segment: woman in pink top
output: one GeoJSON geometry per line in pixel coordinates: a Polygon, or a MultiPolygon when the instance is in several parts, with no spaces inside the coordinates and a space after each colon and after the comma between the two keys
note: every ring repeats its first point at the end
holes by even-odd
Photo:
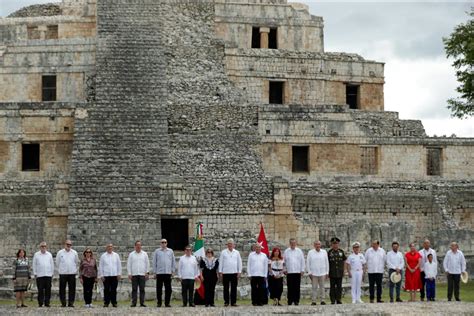
{"type": "Polygon", "coordinates": [[[81,261],[79,270],[80,272],[80,281],[83,285],[83,293],[86,307],[92,307],[92,297],[94,284],[97,282],[97,266],[96,261],[93,257],[92,249],[88,248],[83,252],[83,258],[81,261]]]}

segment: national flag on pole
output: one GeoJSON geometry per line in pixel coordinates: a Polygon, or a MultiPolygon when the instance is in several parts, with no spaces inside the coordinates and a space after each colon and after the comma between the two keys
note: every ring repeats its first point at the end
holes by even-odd
{"type": "MultiPolygon", "coordinates": [[[[201,222],[199,222],[196,226],[196,235],[194,247],[194,256],[199,259],[199,257],[203,258],[205,255],[204,247],[203,230],[203,226],[201,222]]],[[[204,283],[200,282],[200,286],[196,289],[196,291],[203,300],[205,296],[205,292],[204,283]]]]}
{"type": "Polygon", "coordinates": [[[268,247],[267,239],[266,238],[264,228],[262,223],[260,223],[260,232],[257,240],[258,242],[261,246],[262,247],[261,252],[266,254],[268,256],[270,255],[268,247]]]}
{"type": "Polygon", "coordinates": [[[193,253],[196,258],[205,256],[204,246],[203,231],[203,226],[201,222],[199,222],[196,226],[196,235],[194,247],[194,253],[193,253]]]}

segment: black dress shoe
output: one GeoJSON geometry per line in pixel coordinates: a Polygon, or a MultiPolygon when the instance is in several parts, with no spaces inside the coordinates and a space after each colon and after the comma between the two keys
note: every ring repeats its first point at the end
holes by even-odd
{"type": "Polygon", "coordinates": [[[68,307],[74,308],[74,305],[72,304],[68,304],[68,307]]]}
{"type": "Polygon", "coordinates": [[[169,304],[165,304],[165,308],[166,307],[170,308],[172,306],[169,304]]]}
{"type": "Polygon", "coordinates": [[[229,305],[230,304],[226,303],[225,302],[224,307],[228,307],[229,305]]]}
{"type": "Polygon", "coordinates": [[[109,304],[104,304],[103,307],[105,308],[109,307],[109,304]]]}
{"type": "Polygon", "coordinates": [[[111,305],[115,308],[117,308],[117,304],[113,304],[111,305]]]}
{"type": "Polygon", "coordinates": [[[377,300],[377,303],[384,303],[384,301],[382,300],[377,300]]]}
{"type": "Polygon", "coordinates": [[[311,303],[312,306],[316,306],[318,304],[314,302],[311,303]]]}
{"type": "Polygon", "coordinates": [[[397,297],[396,302],[402,302],[404,301],[399,298],[398,299],[397,297]]]}
{"type": "Polygon", "coordinates": [[[45,307],[50,308],[50,305],[49,304],[45,304],[45,307]]]}
{"type": "Polygon", "coordinates": [[[232,307],[237,307],[239,305],[235,304],[231,304],[232,307]]]}
{"type": "Polygon", "coordinates": [[[130,307],[136,307],[136,304],[131,304],[130,307]]]}
{"type": "Polygon", "coordinates": [[[195,304],[189,304],[189,307],[195,307],[195,304]]]}
{"type": "Polygon", "coordinates": [[[182,307],[187,307],[187,304],[183,304],[182,307]]]}
{"type": "Polygon", "coordinates": [[[342,302],[340,301],[335,302],[338,304],[342,304],[342,302]]]}
{"type": "Polygon", "coordinates": [[[327,304],[323,301],[319,304],[324,305],[325,305],[327,304]]]}
{"type": "Polygon", "coordinates": [[[140,307],[148,307],[144,304],[140,304],[140,307]]]}

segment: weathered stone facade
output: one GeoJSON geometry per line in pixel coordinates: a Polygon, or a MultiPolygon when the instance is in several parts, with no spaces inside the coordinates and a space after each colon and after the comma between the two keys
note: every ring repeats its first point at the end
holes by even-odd
{"type": "Polygon", "coordinates": [[[203,221],[207,244],[219,249],[226,238],[233,237],[245,252],[258,233],[258,223],[263,222],[271,244],[286,244],[289,237],[297,237],[305,249],[316,239],[326,242],[336,233],[346,246],[356,240],[368,244],[370,239],[379,238],[386,249],[395,238],[405,245],[429,236],[439,250],[445,251],[449,240],[458,240],[467,255],[474,255],[472,236],[474,221],[474,138],[428,138],[420,121],[400,120],[396,112],[384,112],[384,65],[351,53],[324,53],[323,18],[311,16],[305,6],[281,0],[174,0],[63,0],[58,10],[38,18],[37,9],[26,10],[0,20],[0,210],[1,252],[9,257],[22,245],[31,253],[42,238],[50,242],[54,253],[66,236],[74,240],[78,249],[89,245],[97,249],[112,240],[122,253],[131,248],[135,239],[142,239],[147,248],[155,248],[162,234],[161,219],[186,219],[191,242],[195,223],[203,221]],[[38,170],[23,170],[23,144],[40,143],[38,170]],[[44,76],[54,76],[54,100],[43,100],[49,91],[44,76]]]}

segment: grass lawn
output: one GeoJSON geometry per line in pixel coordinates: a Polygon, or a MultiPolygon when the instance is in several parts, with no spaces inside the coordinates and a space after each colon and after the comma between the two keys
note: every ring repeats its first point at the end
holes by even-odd
{"type": "MultiPolygon", "coordinates": [[[[461,283],[461,300],[465,302],[474,302],[474,282],[471,281],[466,284],[461,283]]],[[[437,284],[436,291],[436,297],[437,301],[447,301],[447,284],[437,284]]],[[[11,305],[15,304],[15,300],[0,300],[0,306],[11,305]]],[[[384,288],[383,293],[383,299],[385,302],[389,302],[388,288],[384,288]]],[[[250,305],[251,301],[248,299],[243,300],[238,300],[238,305],[250,305]]],[[[350,291],[343,299],[343,303],[351,303],[350,291]]],[[[402,291],[401,297],[403,301],[408,301],[409,294],[402,291]]],[[[300,305],[309,305],[312,301],[309,299],[303,299],[300,303],[300,305]]],[[[28,300],[27,298],[26,305],[33,307],[36,307],[36,302],[28,300]]],[[[171,305],[176,307],[182,304],[180,300],[173,300],[171,305]]],[[[152,307],[156,306],[156,301],[147,301],[146,304],[148,307],[152,307]]],[[[121,301],[118,306],[129,306],[130,302],[128,301],[121,301]]],[[[76,307],[80,307],[84,304],[82,300],[79,300],[75,303],[76,307]]],[[[223,306],[223,301],[218,299],[216,302],[216,306],[223,306]]],[[[92,303],[96,306],[102,306],[102,302],[99,301],[92,303]]],[[[51,305],[56,306],[60,305],[59,301],[53,301],[51,305]]],[[[361,299],[368,304],[369,298],[366,296],[361,299]]],[[[282,305],[286,302],[285,298],[282,299],[282,305]]],[[[325,303],[329,303],[329,299],[327,299],[325,303]]]]}

